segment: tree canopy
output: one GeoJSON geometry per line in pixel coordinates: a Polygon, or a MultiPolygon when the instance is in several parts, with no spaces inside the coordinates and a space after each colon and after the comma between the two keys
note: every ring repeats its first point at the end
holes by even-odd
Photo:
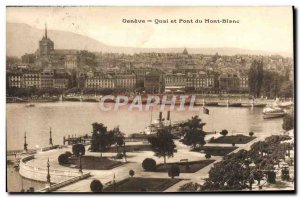
{"type": "Polygon", "coordinates": [[[173,140],[173,136],[168,129],[164,128],[163,129],[159,129],[156,136],[152,136],[148,138],[148,140],[151,145],[151,147],[157,157],[163,157],[164,159],[164,163],[166,163],[166,157],[173,157],[173,156],[176,151],[176,146],[173,140]]]}

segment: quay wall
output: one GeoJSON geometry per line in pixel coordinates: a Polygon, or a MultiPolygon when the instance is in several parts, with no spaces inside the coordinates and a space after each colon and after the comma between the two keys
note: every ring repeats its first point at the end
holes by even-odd
{"type": "MultiPolygon", "coordinates": [[[[35,167],[27,164],[26,162],[27,162],[34,159],[34,155],[30,155],[30,156],[25,157],[20,160],[19,169],[19,173],[22,177],[37,181],[47,182],[47,176],[48,172],[46,168],[35,167]]],[[[71,179],[75,177],[81,176],[82,175],[78,172],[80,171],[71,171],[55,170],[51,169],[51,166],[49,171],[51,178],[51,183],[59,183],[65,180],[71,179]]]]}

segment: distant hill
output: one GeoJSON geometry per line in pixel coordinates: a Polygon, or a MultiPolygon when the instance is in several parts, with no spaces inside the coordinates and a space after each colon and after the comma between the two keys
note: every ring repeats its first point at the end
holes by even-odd
{"type": "MultiPolygon", "coordinates": [[[[110,46],[96,40],[92,38],[82,35],[74,33],[64,31],[52,30],[48,30],[48,34],[50,38],[54,43],[55,49],[69,49],[88,50],[94,52],[100,52],[127,53],[131,54],[136,53],[142,52],[175,53],[179,53],[183,51],[183,48],[138,48],[128,47],[110,46]]],[[[7,23],[7,56],[17,56],[19,57],[26,53],[31,53],[35,52],[38,47],[38,41],[42,38],[44,34],[44,30],[40,29],[34,28],[26,24],[16,23],[7,23]]],[[[233,48],[188,48],[188,52],[192,54],[213,54],[217,53],[221,55],[250,54],[248,55],[268,55],[275,54],[279,55],[292,57],[292,54],[282,53],[274,53],[263,51],[252,50],[233,48]]]]}

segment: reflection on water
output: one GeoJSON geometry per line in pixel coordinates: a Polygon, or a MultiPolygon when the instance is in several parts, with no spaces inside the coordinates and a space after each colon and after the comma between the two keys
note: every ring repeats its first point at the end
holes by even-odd
{"type": "MultiPolygon", "coordinates": [[[[91,124],[94,122],[103,122],[109,129],[118,125],[124,134],[129,134],[143,131],[146,126],[151,122],[151,112],[135,110],[129,112],[126,107],[118,111],[109,111],[105,112],[100,110],[97,103],[64,102],[62,103],[37,103],[34,107],[26,108],[24,104],[7,104],[7,150],[18,149],[22,149],[24,141],[24,132],[27,131],[27,141],[29,149],[48,145],[49,139],[49,128],[52,127],[53,144],[63,144],[63,136],[75,134],[78,135],[90,133],[92,129],[91,124]]],[[[210,111],[209,115],[203,114],[202,107],[198,107],[200,111],[173,111],[171,114],[171,120],[176,121],[188,119],[195,115],[199,115],[202,120],[207,123],[204,127],[205,131],[219,131],[226,128],[230,133],[248,133],[252,131],[258,136],[264,134],[274,134],[282,131],[282,118],[277,119],[263,120],[262,115],[262,108],[226,107],[207,107],[210,111]]],[[[158,118],[159,106],[152,111],[153,119],[158,118]]],[[[165,118],[167,113],[164,113],[165,118]]]]}
{"type": "Polygon", "coordinates": [[[8,165],[7,168],[7,191],[10,192],[20,192],[22,188],[23,189],[26,191],[27,190],[31,187],[34,187],[34,190],[37,191],[40,189],[44,188],[46,185],[46,183],[42,182],[35,181],[27,179],[21,177],[18,172],[12,165],[8,165]]]}

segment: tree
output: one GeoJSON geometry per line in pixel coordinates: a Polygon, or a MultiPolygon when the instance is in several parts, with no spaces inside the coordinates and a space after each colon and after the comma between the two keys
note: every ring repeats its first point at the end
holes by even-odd
{"type": "Polygon", "coordinates": [[[287,114],[283,119],[283,121],[282,128],[287,131],[293,129],[294,127],[294,115],[292,114],[287,114]]]}
{"type": "Polygon", "coordinates": [[[131,170],[130,169],[129,174],[132,178],[135,174],[135,171],[131,170]]]}
{"type": "Polygon", "coordinates": [[[211,158],[211,154],[207,153],[206,152],[205,157],[206,159],[210,159],[211,158]]]}
{"type": "Polygon", "coordinates": [[[77,157],[85,155],[85,146],[81,144],[76,144],[72,146],[72,150],[73,154],[77,157]]]}
{"type": "Polygon", "coordinates": [[[92,124],[93,128],[92,135],[91,147],[91,151],[94,152],[100,152],[102,158],[102,153],[105,151],[109,150],[110,146],[118,142],[123,141],[124,137],[123,133],[121,133],[118,127],[117,127],[110,131],[107,130],[107,126],[106,128],[102,123],[94,123],[92,124]]]}
{"type": "Polygon", "coordinates": [[[225,130],[223,130],[219,133],[224,136],[226,136],[228,133],[228,131],[224,129],[225,130]]]}
{"type": "Polygon", "coordinates": [[[168,172],[168,176],[172,178],[173,180],[175,176],[179,176],[180,172],[180,170],[179,166],[175,165],[171,164],[173,165],[169,168],[168,172]]]}
{"type": "Polygon", "coordinates": [[[202,123],[198,116],[194,116],[194,117],[183,124],[183,132],[184,134],[182,143],[186,145],[191,146],[194,148],[198,145],[204,146],[206,143],[204,139],[205,139],[205,132],[203,131],[203,127],[205,124],[206,123],[202,123]]]}
{"type": "Polygon", "coordinates": [[[254,132],[249,132],[249,136],[252,137],[254,134],[254,132]]]}
{"type": "Polygon", "coordinates": [[[293,88],[294,90],[293,82],[289,81],[284,81],[286,82],[282,82],[280,87],[279,94],[280,97],[288,98],[292,98],[294,94],[293,88]]]}
{"type": "Polygon", "coordinates": [[[231,159],[227,159],[217,163],[213,166],[209,172],[209,177],[204,184],[202,188],[202,190],[208,191],[221,190],[240,190],[246,188],[246,182],[247,180],[248,182],[250,173],[248,168],[243,166],[238,160],[231,159]]]}
{"type": "Polygon", "coordinates": [[[60,165],[63,165],[68,163],[68,158],[69,158],[66,154],[62,154],[58,156],[58,161],[60,165]]]}
{"type": "Polygon", "coordinates": [[[163,157],[164,159],[164,165],[166,162],[166,157],[173,157],[173,156],[176,151],[176,146],[173,140],[173,136],[168,129],[164,128],[163,129],[159,129],[156,136],[152,136],[148,138],[148,140],[151,145],[151,147],[153,151],[157,157],[163,157]]]}
{"type": "Polygon", "coordinates": [[[256,180],[257,180],[258,184],[256,185],[260,185],[260,181],[264,178],[264,173],[263,172],[259,170],[255,170],[253,173],[253,179],[256,180]]]}
{"type": "Polygon", "coordinates": [[[154,159],[150,158],[145,158],[147,159],[144,159],[142,163],[142,168],[143,166],[144,170],[149,171],[154,171],[156,168],[156,161],[154,159]]]}
{"type": "Polygon", "coordinates": [[[249,89],[251,94],[255,97],[259,97],[260,95],[263,79],[263,61],[261,60],[254,60],[250,68],[248,75],[249,89]]]}
{"type": "Polygon", "coordinates": [[[113,138],[114,136],[114,140],[112,140],[116,143],[117,149],[118,154],[119,152],[119,147],[122,147],[125,143],[124,138],[125,140],[124,135],[125,134],[121,132],[119,128],[120,127],[116,127],[111,131],[114,133],[113,138]]]}
{"type": "Polygon", "coordinates": [[[90,184],[90,188],[92,192],[102,192],[103,188],[103,184],[98,180],[93,180],[90,184]]]}

